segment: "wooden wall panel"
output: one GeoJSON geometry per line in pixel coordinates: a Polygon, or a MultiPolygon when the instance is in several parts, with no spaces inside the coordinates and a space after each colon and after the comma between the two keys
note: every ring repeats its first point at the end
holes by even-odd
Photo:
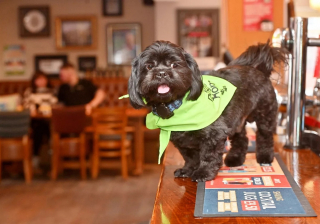
{"type": "MultiPolygon", "coordinates": [[[[233,56],[234,57],[238,57],[248,46],[262,42],[266,42],[269,37],[271,39],[273,31],[272,32],[254,31],[243,31],[243,0],[226,0],[227,14],[227,24],[228,28],[227,30],[228,38],[228,42],[227,46],[233,56]]],[[[284,0],[273,0],[274,7],[273,10],[274,28],[284,27],[284,0]]]]}

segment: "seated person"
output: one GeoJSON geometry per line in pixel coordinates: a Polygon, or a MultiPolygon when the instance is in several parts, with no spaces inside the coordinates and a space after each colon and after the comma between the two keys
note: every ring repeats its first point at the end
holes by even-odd
{"type": "MultiPolygon", "coordinates": [[[[54,92],[50,85],[48,78],[46,74],[38,70],[32,77],[30,85],[31,87],[27,89],[24,94],[23,105],[25,109],[30,109],[31,114],[42,113],[47,114],[51,112],[51,105],[56,103],[57,99],[54,94],[54,92]]],[[[49,141],[50,137],[50,125],[48,120],[44,119],[31,119],[31,125],[33,136],[33,155],[34,153],[33,161],[33,165],[37,170],[39,163],[39,155],[40,149],[44,140],[49,141]]]]}
{"type": "Polygon", "coordinates": [[[49,82],[48,78],[46,74],[40,71],[37,71],[33,76],[31,80],[31,87],[26,89],[25,93],[24,94],[23,104],[24,108],[29,109],[30,109],[31,114],[34,114],[38,112],[43,113],[50,113],[50,109],[51,109],[50,105],[57,103],[57,99],[55,95],[54,96],[54,91],[49,82]]]}
{"type": "Polygon", "coordinates": [[[71,63],[67,63],[61,67],[60,72],[60,79],[63,84],[59,87],[58,94],[58,101],[66,106],[85,105],[87,115],[90,114],[92,109],[98,106],[102,103],[105,98],[105,94],[103,90],[95,86],[90,80],[81,79],[80,80],[74,67],[71,63]]]}

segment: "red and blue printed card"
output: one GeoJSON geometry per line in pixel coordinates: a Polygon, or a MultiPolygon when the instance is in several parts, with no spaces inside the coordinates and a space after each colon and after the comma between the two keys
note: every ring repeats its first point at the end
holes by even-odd
{"type": "Polygon", "coordinates": [[[272,164],[257,164],[254,153],[247,154],[245,163],[241,166],[237,167],[229,167],[223,166],[214,180],[205,182],[198,183],[195,211],[194,214],[195,217],[239,217],[244,216],[261,217],[265,216],[282,217],[291,217],[316,216],[316,215],[309,203],[292,177],[277,153],[272,164]]]}

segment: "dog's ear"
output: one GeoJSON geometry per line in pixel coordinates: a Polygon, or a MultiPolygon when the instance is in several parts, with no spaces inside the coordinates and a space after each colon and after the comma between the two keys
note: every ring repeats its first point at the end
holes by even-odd
{"type": "Polygon", "coordinates": [[[191,55],[186,52],[184,52],[184,56],[188,65],[192,72],[192,81],[189,95],[187,99],[190,100],[197,100],[198,98],[201,94],[203,87],[203,85],[200,71],[196,62],[191,55]]]}
{"type": "Polygon", "coordinates": [[[132,70],[131,75],[128,82],[128,89],[130,101],[131,105],[135,108],[138,109],[144,106],[146,106],[145,105],[139,93],[139,89],[138,85],[139,79],[139,56],[135,58],[132,63],[132,70]]]}

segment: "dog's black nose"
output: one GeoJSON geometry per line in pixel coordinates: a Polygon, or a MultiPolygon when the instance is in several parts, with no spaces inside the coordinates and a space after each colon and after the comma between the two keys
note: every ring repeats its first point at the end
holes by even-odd
{"type": "Polygon", "coordinates": [[[156,75],[158,79],[159,78],[161,78],[159,79],[164,78],[168,75],[163,71],[160,71],[162,72],[158,72],[160,73],[156,75]]]}

